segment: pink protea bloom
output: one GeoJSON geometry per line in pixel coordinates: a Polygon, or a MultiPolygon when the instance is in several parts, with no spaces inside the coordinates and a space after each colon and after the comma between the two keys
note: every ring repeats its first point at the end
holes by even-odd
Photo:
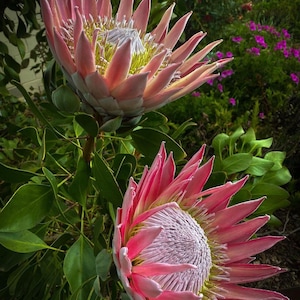
{"type": "Polygon", "coordinates": [[[191,54],[207,33],[199,32],[194,35],[185,43],[175,50],[173,50],[182,33],[191,14],[187,13],[169,31],[169,25],[173,11],[174,5],[167,9],[158,25],[150,33],[146,32],[150,10],[151,0],[142,0],[133,13],[133,0],[121,0],[116,16],[112,16],[112,8],[110,0],[91,0],[87,1],[73,0],[41,0],[42,13],[46,28],[46,33],[50,47],[55,58],[61,66],[69,82],[80,96],[85,106],[107,119],[119,116],[129,119],[139,116],[146,112],[156,109],[193,91],[208,80],[216,77],[215,70],[231,59],[225,59],[211,63],[202,60],[221,40],[211,43],[193,55],[191,54]]]}
{"type": "Polygon", "coordinates": [[[261,280],[282,272],[281,268],[263,264],[252,264],[252,256],[269,248],[284,238],[268,236],[251,239],[254,233],[269,220],[269,216],[261,216],[246,221],[242,221],[257,209],[264,199],[247,201],[233,206],[228,206],[231,198],[244,184],[247,178],[204,190],[202,190],[211,173],[213,165],[213,158],[200,167],[199,165],[203,157],[205,146],[200,149],[183,168],[175,178],[175,165],[171,154],[168,158],[163,144],[150,169],[146,168],[138,185],[133,179],[131,180],[125,196],[122,208],[118,209],[113,244],[113,254],[118,273],[125,289],[132,299],[137,300],[237,299],[241,300],[246,299],[288,299],[277,292],[240,286],[239,284],[261,280]]]}

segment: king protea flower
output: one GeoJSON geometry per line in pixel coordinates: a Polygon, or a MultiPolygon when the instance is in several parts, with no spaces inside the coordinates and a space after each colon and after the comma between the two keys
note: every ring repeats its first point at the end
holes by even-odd
{"type": "Polygon", "coordinates": [[[204,152],[203,146],[174,178],[175,165],[171,154],[168,158],[163,144],[150,169],[145,169],[139,184],[132,179],[125,195],[122,209],[118,209],[113,244],[113,254],[118,273],[126,291],[133,300],[150,300],[237,299],[241,300],[246,299],[288,299],[277,292],[260,289],[250,288],[238,285],[268,278],[283,271],[281,268],[263,264],[252,264],[252,256],[269,248],[284,238],[269,236],[252,238],[255,232],[269,220],[269,216],[261,216],[244,221],[246,217],[253,213],[265,199],[251,200],[232,206],[228,206],[231,198],[246,182],[247,178],[204,190],[202,190],[211,173],[213,165],[213,158],[199,168],[204,152]]]}
{"type": "Polygon", "coordinates": [[[187,13],[169,31],[169,23],[173,12],[174,4],[168,9],[155,29],[148,33],[146,32],[150,10],[151,0],[142,0],[133,13],[133,0],[121,0],[117,13],[113,16],[110,0],[41,0],[42,13],[46,28],[46,33],[50,47],[57,61],[61,66],[70,84],[80,96],[83,103],[105,119],[121,116],[125,119],[130,119],[140,116],[144,113],[158,108],[167,103],[175,100],[197,88],[207,81],[216,77],[213,72],[231,59],[225,59],[210,63],[205,57],[220,41],[214,41],[195,54],[191,55],[198,44],[206,34],[202,32],[197,33],[185,43],[175,50],[173,50],[182,33],[191,14],[187,13]]]}

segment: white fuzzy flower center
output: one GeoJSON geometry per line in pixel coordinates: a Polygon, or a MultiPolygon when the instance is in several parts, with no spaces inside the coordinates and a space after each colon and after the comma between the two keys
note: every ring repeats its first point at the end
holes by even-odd
{"type": "Polygon", "coordinates": [[[110,30],[109,30],[105,33],[101,34],[105,36],[106,36],[107,42],[108,42],[119,47],[129,40],[131,41],[131,50],[132,54],[139,54],[144,52],[145,48],[138,32],[136,29],[128,28],[115,28],[110,30]]]}
{"type": "Polygon", "coordinates": [[[153,276],[153,279],[159,283],[164,290],[179,291],[191,291],[195,293],[199,293],[205,281],[208,279],[212,265],[212,260],[211,253],[207,238],[204,231],[192,216],[188,213],[180,209],[170,207],[156,213],[146,220],[143,224],[148,228],[154,226],[161,226],[163,229],[151,245],[150,245],[141,252],[140,259],[150,262],[155,262],[173,264],[177,264],[189,263],[198,267],[195,269],[191,269],[181,272],[174,273],[167,275],[153,276]]]}

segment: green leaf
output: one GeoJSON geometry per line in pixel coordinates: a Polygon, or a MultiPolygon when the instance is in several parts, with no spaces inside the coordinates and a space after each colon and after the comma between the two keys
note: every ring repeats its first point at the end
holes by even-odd
{"type": "Polygon", "coordinates": [[[268,200],[267,203],[272,202],[278,202],[282,200],[286,199],[289,197],[289,193],[284,189],[276,185],[269,183],[258,183],[252,188],[251,193],[253,198],[258,198],[263,196],[267,196],[268,200]]]}
{"type": "Polygon", "coordinates": [[[190,119],[186,121],[179,126],[172,135],[172,137],[175,141],[180,135],[182,135],[188,127],[192,126],[196,126],[198,124],[194,122],[191,122],[192,119],[190,119]]]}
{"type": "Polygon", "coordinates": [[[42,143],[40,138],[39,135],[38,129],[32,126],[27,126],[29,127],[22,128],[18,131],[26,138],[29,138],[32,143],[33,143],[37,146],[41,146],[42,143]]]}
{"type": "Polygon", "coordinates": [[[123,293],[121,295],[121,300],[131,300],[131,299],[127,294],[123,293]]]}
{"type": "Polygon", "coordinates": [[[246,144],[252,142],[256,140],[256,137],[255,132],[253,128],[249,128],[245,134],[244,134],[240,137],[243,142],[243,144],[246,144]]]}
{"type": "Polygon", "coordinates": [[[53,103],[60,111],[70,113],[78,112],[80,108],[81,103],[79,97],[75,94],[71,88],[65,85],[62,85],[52,92],[52,101],[53,103]]]}
{"type": "Polygon", "coordinates": [[[80,300],[84,300],[88,299],[90,293],[93,285],[92,279],[94,279],[96,275],[95,260],[93,250],[89,243],[86,241],[85,237],[81,235],[77,241],[69,248],[65,257],[63,266],[63,270],[70,287],[72,294],[76,294],[76,299],[80,300]]]}
{"type": "Polygon", "coordinates": [[[21,39],[17,39],[17,47],[20,55],[22,59],[25,57],[26,51],[26,47],[24,43],[21,39]]]}
{"type": "Polygon", "coordinates": [[[277,227],[277,228],[281,226],[283,225],[281,224],[283,224],[281,220],[274,215],[270,215],[270,220],[268,221],[268,225],[272,226],[273,227],[277,227]]]}
{"type": "Polygon", "coordinates": [[[226,158],[222,161],[222,170],[228,174],[229,175],[243,171],[244,171],[250,166],[252,159],[252,155],[247,153],[236,153],[238,154],[234,154],[226,158]]]}
{"type": "Polygon", "coordinates": [[[14,81],[10,82],[15,85],[21,93],[25,99],[29,107],[36,117],[45,124],[46,124],[51,128],[54,130],[53,126],[50,123],[45,117],[40,110],[36,105],[26,90],[22,85],[20,82],[12,80],[14,81]]]}
{"type": "Polygon", "coordinates": [[[212,147],[214,148],[215,154],[218,157],[222,158],[222,152],[225,146],[228,145],[229,140],[229,136],[227,134],[223,133],[221,133],[214,137],[213,141],[212,142],[212,147]]]}
{"type": "Polygon", "coordinates": [[[220,185],[224,184],[227,178],[226,173],[221,171],[216,171],[214,170],[208,180],[206,184],[205,185],[205,190],[209,188],[211,188],[220,185]]]}
{"type": "Polygon", "coordinates": [[[252,151],[259,150],[262,148],[270,148],[272,144],[273,140],[273,138],[267,138],[269,139],[256,140],[249,143],[251,145],[251,149],[252,151]]]}
{"type": "Polygon", "coordinates": [[[235,147],[235,143],[238,139],[239,138],[245,133],[242,127],[238,127],[229,137],[229,145],[231,153],[233,153],[235,147]]]}
{"type": "Polygon", "coordinates": [[[257,157],[253,157],[250,165],[246,171],[246,173],[255,176],[262,176],[273,167],[274,164],[275,163],[269,160],[257,157]]]}
{"type": "Polygon", "coordinates": [[[140,125],[144,127],[157,127],[166,124],[168,120],[166,116],[159,112],[155,111],[152,111],[147,113],[141,118],[140,125]]]}
{"type": "Polygon", "coordinates": [[[152,161],[158,152],[159,149],[162,142],[165,141],[166,143],[165,145],[168,152],[172,151],[176,161],[182,160],[186,155],[186,154],[182,147],[174,140],[169,136],[162,132],[158,130],[150,128],[141,128],[143,129],[138,129],[132,132],[131,136],[138,151],[142,153],[145,156],[152,161]]]}
{"type": "Polygon", "coordinates": [[[37,174],[24,170],[13,168],[6,165],[0,162],[0,179],[12,183],[19,183],[27,181],[34,176],[38,175],[37,174]]]}
{"type": "Polygon", "coordinates": [[[290,202],[286,199],[279,200],[277,201],[273,201],[275,200],[271,198],[267,198],[254,213],[254,215],[259,215],[259,216],[267,214],[271,214],[275,211],[279,209],[288,207],[290,204],[290,202]]]}
{"type": "Polygon", "coordinates": [[[14,252],[0,245],[0,258],[1,256],[0,264],[0,268],[1,272],[7,272],[9,271],[16,266],[20,264],[24,261],[29,258],[34,254],[32,253],[20,253],[14,252]]]}
{"type": "Polygon", "coordinates": [[[78,163],[75,176],[69,188],[69,193],[75,201],[76,201],[85,207],[86,205],[88,186],[89,188],[89,182],[91,171],[89,163],[88,163],[82,158],[80,158],[78,162],[78,163]]]}
{"type": "Polygon", "coordinates": [[[107,279],[108,275],[112,262],[112,258],[111,253],[110,253],[105,249],[104,249],[97,255],[96,260],[96,272],[102,281],[104,281],[107,279]]]}
{"type": "Polygon", "coordinates": [[[104,160],[100,155],[96,153],[93,162],[92,172],[95,179],[95,184],[100,193],[100,197],[101,197],[103,201],[108,201],[112,203],[115,209],[122,205],[123,197],[122,193],[118,184],[111,170],[107,164],[104,160]]]}
{"type": "Polygon", "coordinates": [[[18,73],[12,68],[7,65],[4,65],[4,72],[7,77],[9,77],[9,80],[16,81],[20,81],[19,73],[18,73]]]}
{"type": "Polygon", "coordinates": [[[250,190],[251,194],[251,198],[254,199],[260,198],[264,196],[266,196],[266,198],[260,206],[254,213],[254,215],[258,215],[271,214],[277,209],[286,207],[290,205],[290,203],[287,199],[289,198],[289,193],[284,189],[276,185],[268,183],[259,183],[255,185],[254,185],[252,189],[250,190]]]}
{"type": "Polygon", "coordinates": [[[22,19],[18,16],[18,20],[17,35],[18,38],[24,38],[28,37],[27,34],[26,30],[26,26],[22,19]]]}
{"type": "Polygon", "coordinates": [[[122,116],[118,116],[113,119],[109,120],[103,124],[100,128],[101,131],[108,132],[113,132],[119,129],[122,123],[123,118],[122,116]]]}
{"type": "Polygon", "coordinates": [[[51,249],[55,250],[55,249],[49,246],[37,236],[33,233],[29,231],[25,230],[17,232],[0,232],[0,244],[1,244],[6,248],[12,251],[20,253],[28,253],[36,251],[43,249],[51,249]]]}
{"type": "Polygon", "coordinates": [[[21,65],[11,56],[7,54],[5,54],[5,59],[7,66],[8,66],[17,73],[20,73],[21,69],[21,65]]]}
{"type": "Polygon", "coordinates": [[[42,170],[45,176],[51,185],[53,192],[55,196],[56,197],[57,197],[58,191],[57,181],[53,173],[45,167],[43,167],[42,170]]]}
{"type": "Polygon", "coordinates": [[[13,195],[3,208],[0,214],[0,232],[15,232],[20,231],[31,228],[38,224],[48,213],[52,205],[54,199],[52,189],[48,186],[44,185],[32,184],[27,184],[20,187],[13,195]]]}
{"type": "Polygon", "coordinates": [[[9,51],[7,45],[1,41],[0,42],[0,52],[6,54],[8,54],[9,51]]]}
{"type": "Polygon", "coordinates": [[[250,192],[247,188],[241,188],[232,198],[230,204],[232,205],[252,199],[252,196],[250,192]]]}
{"type": "Polygon", "coordinates": [[[282,167],[282,168],[276,171],[270,171],[265,174],[262,179],[262,181],[266,183],[270,183],[281,186],[287,184],[292,178],[292,177],[289,171],[286,167],[282,167]]]}
{"type": "Polygon", "coordinates": [[[75,119],[78,124],[90,135],[93,137],[97,137],[99,129],[97,122],[93,116],[86,114],[80,113],[75,116],[75,119]]]}
{"type": "Polygon", "coordinates": [[[282,164],[286,156],[286,154],[285,152],[277,151],[270,151],[272,152],[268,152],[265,156],[265,159],[267,159],[274,162],[274,166],[272,167],[271,171],[276,171],[282,168],[282,164]]]}
{"type": "Polygon", "coordinates": [[[117,174],[117,178],[121,178],[126,180],[131,176],[135,169],[137,164],[136,158],[133,155],[129,154],[120,153],[115,156],[112,168],[116,173],[117,174]],[[131,170],[132,171],[128,173],[126,171],[125,174],[122,172],[122,166],[124,166],[125,165],[129,165],[131,170]]]}

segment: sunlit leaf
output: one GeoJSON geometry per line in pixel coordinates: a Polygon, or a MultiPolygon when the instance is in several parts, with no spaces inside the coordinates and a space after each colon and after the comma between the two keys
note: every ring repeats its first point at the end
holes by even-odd
{"type": "Polygon", "coordinates": [[[244,171],[250,166],[252,159],[252,155],[247,153],[236,153],[238,154],[234,154],[226,158],[222,161],[222,170],[228,174],[229,175],[243,171],[244,171]]]}
{"type": "Polygon", "coordinates": [[[269,160],[257,157],[253,157],[251,161],[251,163],[249,167],[247,168],[246,173],[255,176],[263,176],[266,172],[270,170],[274,164],[275,163],[269,160]]]}
{"type": "Polygon", "coordinates": [[[54,248],[48,246],[45,242],[38,237],[38,236],[31,232],[26,230],[22,230],[24,231],[14,232],[0,232],[0,244],[1,244],[6,248],[12,251],[20,253],[28,253],[40,250],[50,248],[48,249],[52,249],[54,248]]]}
{"type": "Polygon", "coordinates": [[[272,152],[268,152],[265,156],[265,159],[267,159],[274,162],[274,166],[272,167],[271,171],[275,171],[280,169],[282,168],[282,164],[286,156],[286,154],[285,152],[277,151],[270,151],[272,152]]]}
{"type": "Polygon", "coordinates": [[[220,134],[219,134],[213,139],[212,143],[213,149],[214,147],[215,155],[218,157],[222,157],[222,152],[225,146],[228,145],[229,140],[229,136],[227,134],[223,133],[220,134]]]}
{"type": "Polygon", "coordinates": [[[270,171],[266,173],[262,179],[264,183],[270,183],[281,186],[282,185],[287,184],[292,178],[292,177],[289,171],[286,167],[282,167],[282,168],[276,171],[270,171]]]}

